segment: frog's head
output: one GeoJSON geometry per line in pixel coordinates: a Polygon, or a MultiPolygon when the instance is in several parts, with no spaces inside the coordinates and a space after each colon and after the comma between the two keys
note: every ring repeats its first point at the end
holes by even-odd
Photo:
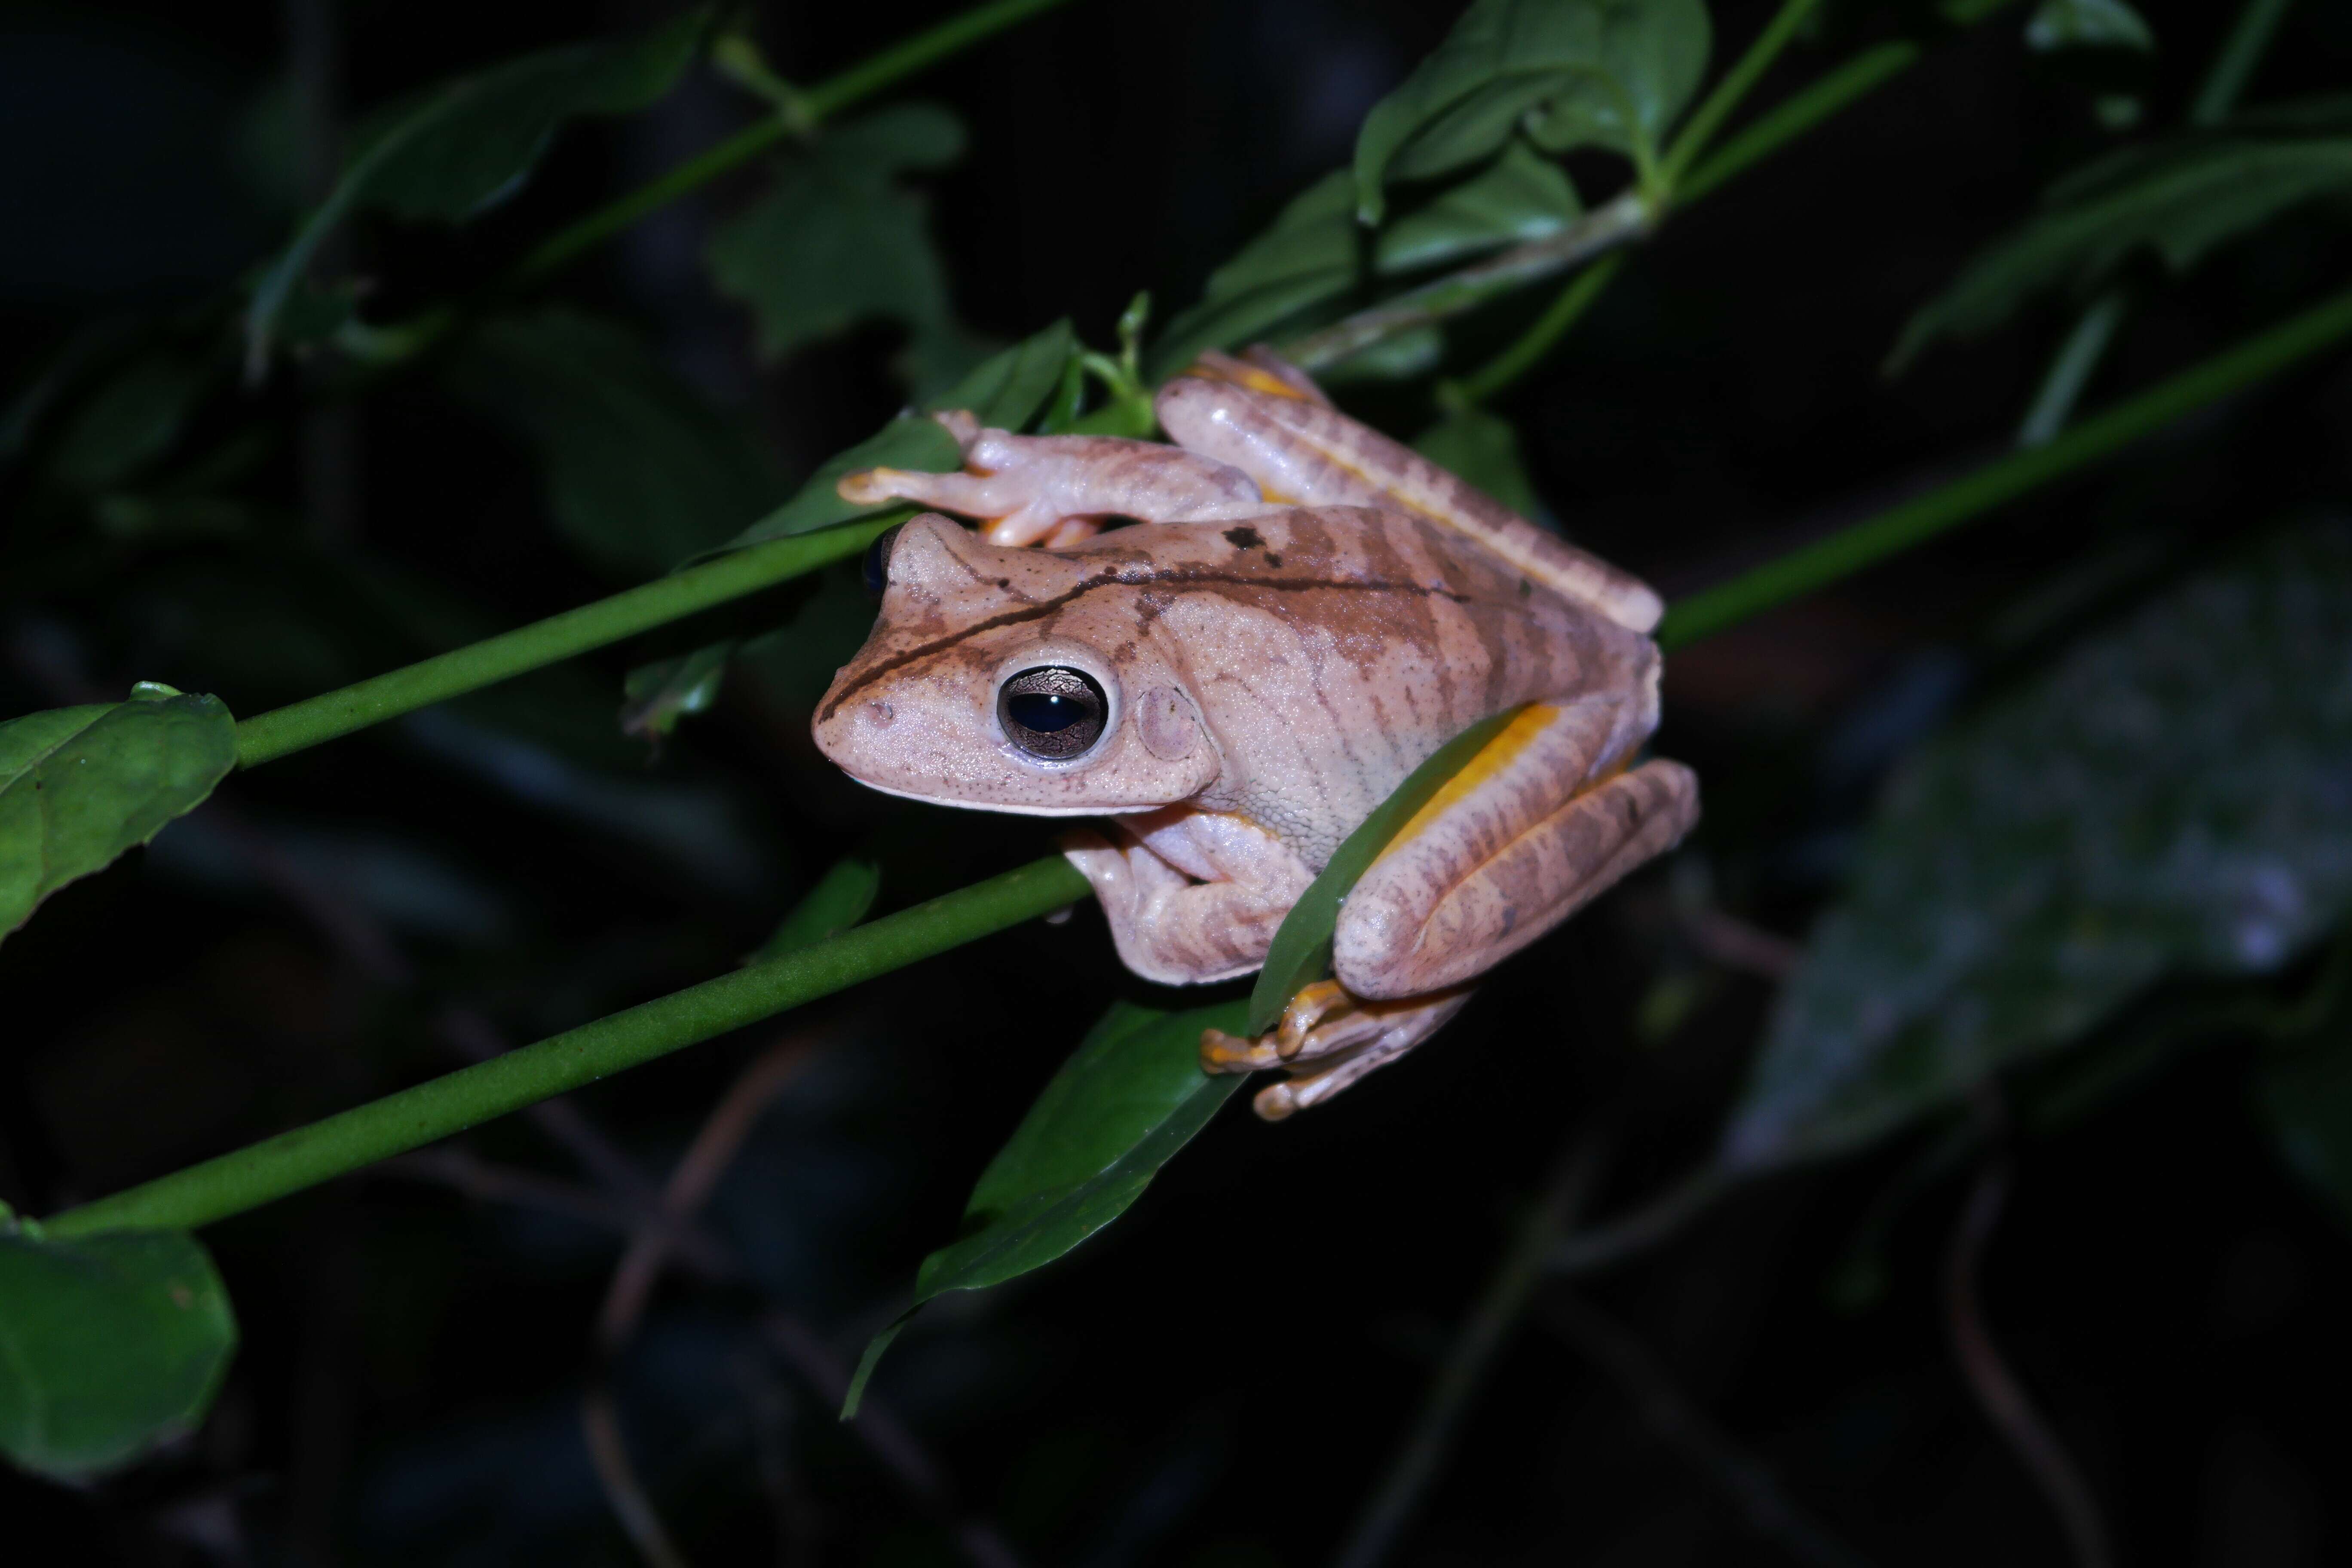
{"type": "Polygon", "coordinates": [[[1075,553],[994,546],[934,512],[918,517],[879,539],[867,557],[867,584],[881,587],[880,615],[868,639],[819,702],[813,729],[818,749],[854,778],[880,791],[947,805],[1046,816],[1144,810],[1184,800],[1208,785],[1221,771],[1218,752],[1154,623],[1136,554],[1111,536],[1075,553]]]}

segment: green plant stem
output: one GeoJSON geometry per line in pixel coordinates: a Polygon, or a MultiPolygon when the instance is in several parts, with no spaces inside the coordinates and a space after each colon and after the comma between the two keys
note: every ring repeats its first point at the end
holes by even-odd
{"type": "MultiPolygon", "coordinates": [[[[1880,45],[1839,66],[1770,110],[1686,174],[1725,118],[1769,68],[1810,8],[1807,0],[1790,0],[1677,137],[1661,169],[1669,179],[1663,210],[1649,213],[1643,225],[1607,236],[1609,245],[1622,247],[1654,228],[1667,214],[1687,205],[1919,61],[1925,47],[1907,38],[1880,45]]],[[[1532,369],[1601,295],[1622,264],[1620,250],[1601,259],[1571,282],[1519,340],[1486,365],[1461,379],[1460,389],[1472,401],[1488,401],[1532,369]]],[[[2013,0],[1975,0],[1944,8],[1954,25],[1969,26],[2013,0]]],[[[1590,247],[1511,279],[1512,285],[1564,269],[1595,252],[1590,247]]],[[[1491,289],[1475,298],[1446,300],[1446,314],[1481,303],[1501,289],[1491,289]]],[[[1325,331],[1331,332],[1393,308],[1393,301],[1325,331]]]]}
{"type": "Polygon", "coordinates": [[[494,637],[244,721],[237,725],[238,763],[247,768],[611,643],[792,579],[861,551],[900,515],[894,513],[760,544],[494,637]]]}
{"type": "Polygon", "coordinates": [[[1785,47],[1820,0],[1785,0],[1780,11],[1682,127],[1668,150],[1658,171],[1662,187],[1670,196],[1680,178],[1785,47]]]}
{"type": "MultiPolygon", "coordinates": [[[[2131,304],[2126,290],[2118,284],[2105,289],[2085,308],[2051,361],[2020,427],[2016,441],[2023,447],[2045,444],[2063,428],[2116,335],[2131,304]]],[[[2210,68],[2187,116],[2192,126],[2210,126],[2221,121],[2231,111],[2292,0],[2248,0],[2210,68]]]]}
{"type": "Polygon", "coordinates": [[[70,1237],[110,1229],[198,1227],[404,1152],[1042,915],[1087,895],[1088,884],[1063,858],[1055,855],[864,925],[805,949],[714,979],[63,1213],[47,1221],[48,1234],[70,1237]]]}
{"type": "Polygon", "coordinates": [[[801,93],[795,117],[780,112],[748,128],[557,233],[531,251],[516,268],[511,279],[518,284],[537,281],[653,212],[748,161],[787,135],[803,133],[835,114],[992,36],[1069,0],[992,0],[887,49],[801,93]]]}
{"type": "Polygon", "coordinates": [[[1671,606],[1658,634],[1662,647],[1679,647],[1863,569],[1985,512],[1998,504],[2102,458],[2179,417],[2310,356],[2352,332],[2352,290],[2347,290],[2080,424],[2042,447],[2014,452],[1960,479],[1671,606]]]}

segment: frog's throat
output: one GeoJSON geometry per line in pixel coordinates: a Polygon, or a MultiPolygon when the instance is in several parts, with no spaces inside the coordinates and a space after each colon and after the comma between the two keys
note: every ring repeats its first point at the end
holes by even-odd
{"type": "Polygon", "coordinates": [[[955,799],[879,784],[854,773],[850,774],[861,785],[882,794],[931,805],[995,814],[1019,815],[1045,817],[1084,817],[1144,814],[1181,804],[1181,800],[1153,801],[1130,805],[1092,805],[1078,806],[1047,806],[1002,804],[955,799]]]}

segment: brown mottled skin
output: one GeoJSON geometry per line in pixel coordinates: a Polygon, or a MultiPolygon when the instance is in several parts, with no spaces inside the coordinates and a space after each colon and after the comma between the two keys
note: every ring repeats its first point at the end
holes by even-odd
{"type": "Polygon", "coordinates": [[[875,631],[819,704],[814,739],[850,774],[879,789],[944,804],[1041,815],[1113,816],[1122,843],[1076,837],[1070,857],[1095,886],[1125,963],[1169,984],[1222,979],[1256,969],[1281,919],[1347,834],[1436,747],[1482,718],[1536,703],[1386,850],[1347,900],[1334,942],[1338,984],[1311,988],[1265,1041],[1206,1040],[1203,1059],[1219,1071],[1282,1066],[1295,1075],[1258,1096],[1269,1117],[1318,1101],[1412,1047],[1461,1006],[1467,983],[1680,836],[1696,815],[1696,781],[1675,763],[1625,766],[1657,721],[1656,597],[1634,579],[1537,529],[1444,470],[1336,412],[1289,366],[1213,357],[1160,393],[1160,418],[1184,448],[1098,437],[1019,437],[946,418],[968,455],[963,475],[871,472],[843,481],[845,495],[899,494],[991,520],[1007,537],[1060,542],[1047,550],[990,542],[935,512],[905,524],[889,545],[887,587],[875,631]],[[998,721],[997,691],[1013,675],[1046,666],[1084,672],[1108,699],[1099,740],[1066,760],[1033,756],[998,721]],[[1087,538],[1112,515],[1152,520],[1087,538]]]}

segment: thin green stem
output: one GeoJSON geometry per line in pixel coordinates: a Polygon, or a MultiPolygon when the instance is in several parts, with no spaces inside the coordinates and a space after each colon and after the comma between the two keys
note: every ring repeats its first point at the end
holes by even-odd
{"type": "Polygon", "coordinates": [[[902,514],[895,513],[760,544],[494,637],[242,721],[237,725],[238,763],[247,768],[622,639],[816,570],[834,561],[855,555],[902,514]]]}
{"type": "Polygon", "coordinates": [[[804,132],[842,110],[992,36],[1070,0],[992,0],[887,49],[801,93],[797,117],[781,112],[748,128],[555,234],[530,253],[516,268],[511,280],[517,284],[537,281],[657,209],[747,162],[785,136],[804,132]]]}
{"type": "Polygon", "coordinates": [[[50,1235],[69,1237],[131,1228],[185,1228],[204,1226],[380,1161],[1052,911],[1087,894],[1087,883],[1064,858],[1055,855],[856,928],[822,942],[681,991],[60,1214],[47,1223],[50,1235]]]}
{"type": "MultiPolygon", "coordinates": [[[[2116,337],[2131,305],[2125,289],[2111,286],[2086,307],[2052,359],[2016,437],[2021,447],[2039,446],[2053,438],[2071,416],[2074,408],[2116,337]]],[[[2211,66],[2187,115],[2192,126],[2210,126],[2230,114],[2292,0],[2248,0],[2211,66]]]]}
{"type": "Polygon", "coordinates": [[[1626,253],[1621,249],[1605,257],[1571,279],[1557,298],[1518,340],[1494,360],[1458,383],[1460,394],[1470,403],[1483,403],[1507,389],[1538,363],[1597,300],[1624,264],[1626,253]]]}
{"type": "Polygon", "coordinates": [[[1820,0],[1785,0],[1780,11],[1682,127],[1665,155],[1658,174],[1664,190],[1670,197],[1680,178],[1785,47],[1820,0]]]}
{"type": "Polygon", "coordinates": [[[2293,0],[2246,0],[2233,26],[2216,57],[2189,109],[2189,123],[2201,127],[2223,121],[2234,108],[2293,0]]]}
{"type": "Polygon", "coordinates": [[[2347,290],[2078,425],[2043,446],[2012,453],[1963,478],[1671,606],[1658,634],[1661,647],[1681,647],[1907,550],[2016,496],[2090,463],[2191,412],[2276,373],[2352,333],[2352,290],[2347,290]]]}

